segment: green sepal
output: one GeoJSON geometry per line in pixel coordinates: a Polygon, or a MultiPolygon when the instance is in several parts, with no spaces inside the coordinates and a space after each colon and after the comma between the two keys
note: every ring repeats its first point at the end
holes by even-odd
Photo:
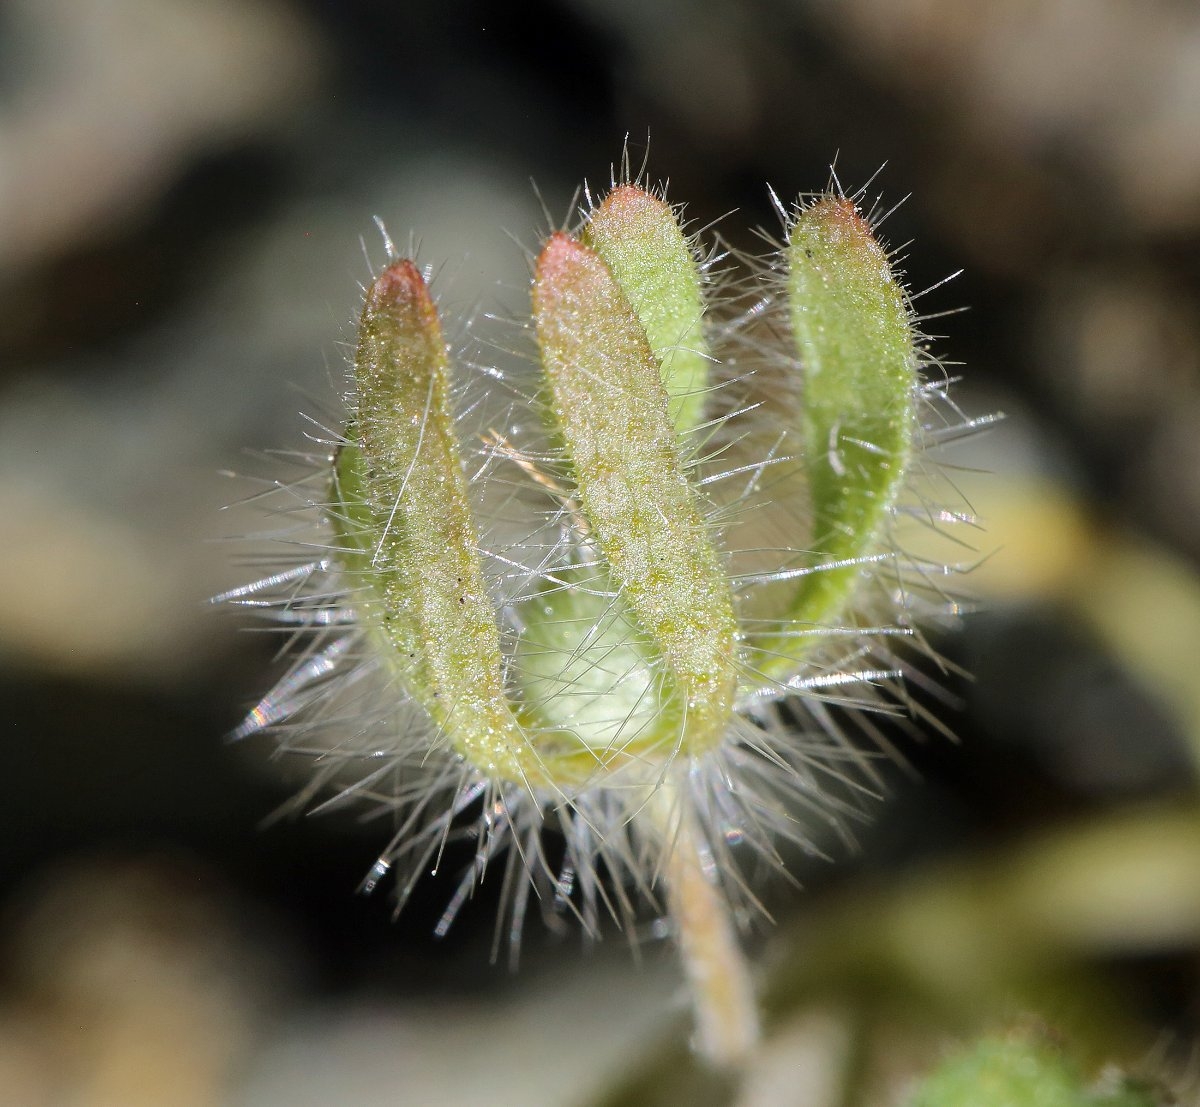
{"type": "Polygon", "coordinates": [[[582,242],[602,257],[643,326],[652,353],[658,361],[676,434],[685,435],[703,421],[711,358],[704,328],[703,280],[698,264],[671,206],[635,185],[616,186],[589,217],[581,236],[582,242]]]}
{"type": "MultiPolygon", "coordinates": [[[[908,300],[884,249],[850,199],[830,195],[801,210],[790,227],[786,249],[788,314],[803,377],[803,412],[799,419],[813,522],[807,564],[781,614],[783,623],[816,629],[843,626],[869,559],[881,553],[888,518],[906,479],[914,443],[919,356],[908,300]]],[[[755,643],[772,654],[761,667],[767,675],[781,679],[794,670],[817,638],[783,634],[755,643]]]]}
{"type": "Polygon", "coordinates": [[[358,602],[367,625],[391,645],[385,656],[408,690],[425,708],[455,749],[484,773],[526,781],[541,776],[536,754],[506,699],[499,634],[492,602],[486,588],[450,401],[449,363],[438,316],[421,274],[411,261],[398,261],[384,270],[368,291],[360,323],[355,363],[358,406],[350,443],[341,450],[337,467],[338,515],[353,553],[343,563],[362,577],[358,602]]]}
{"type": "Polygon", "coordinates": [[[662,661],[662,701],[676,697],[686,721],[681,732],[661,737],[690,754],[711,747],[724,734],[732,709],[735,687],[733,602],[719,555],[713,547],[686,476],[658,364],[638,316],[601,256],[564,233],[553,234],[539,258],[533,293],[533,313],[555,421],[570,458],[583,514],[628,608],[662,661]]]}

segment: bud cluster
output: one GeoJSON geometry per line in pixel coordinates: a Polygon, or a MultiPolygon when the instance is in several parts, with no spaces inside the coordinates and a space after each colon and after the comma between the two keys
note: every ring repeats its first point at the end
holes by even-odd
{"type": "Polygon", "coordinates": [[[314,753],[338,800],[358,797],[392,812],[397,828],[367,884],[397,867],[401,903],[454,837],[473,840],[475,863],[460,878],[439,928],[448,927],[485,871],[501,866],[507,919],[497,934],[515,952],[533,892],[544,914],[574,914],[593,933],[605,915],[627,925],[644,899],[667,911],[696,997],[699,1048],[716,1063],[742,1059],[755,1040],[754,1001],[735,933],[758,909],[745,862],[782,867],[781,842],[810,849],[803,812],[834,822],[870,782],[870,741],[887,746],[875,719],[902,706],[916,618],[950,607],[936,580],[948,571],[902,552],[898,521],[942,519],[914,483],[915,457],[970,424],[949,404],[902,282],[854,197],[827,193],[784,214],[787,240],[740,277],[722,276],[662,197],[626,181],[584,212],[574,233],[552,233],[535,261],[531,327],[538,349],[536,381],[513,385],[496,365],[452,365],[437,306],[415,261],[393,258],[367,291],[357,337],[349,418],[318,495],[302,497],[323,527],[315,555],[228,596],[307,633],[290,670],[249,716],[240,733],[271,729],[286,748],[314,753]],[[467,427],[492,392],[509,388],[507,425],[467,427]],[[546,832],[561,834],[563,848],[547,849],[546,832]]]}

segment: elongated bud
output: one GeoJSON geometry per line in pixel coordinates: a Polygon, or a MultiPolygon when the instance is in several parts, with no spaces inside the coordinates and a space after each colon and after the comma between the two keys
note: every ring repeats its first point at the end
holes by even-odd
{"type": "Polygon", "coordinates": [[[702,422],[711,360],[703,324],[702,274],[670,205],[634,185],[616,187],[591,214],[582,234],[582,241],[603,258],[641,323],[653,355],[660,363],[662,380],[668,396],[672,422],[678,434],[684,435],[702,422]]]}
{"type": "Polygon", "coordinates": [[[483,771],[516,780],[526,779],[534,759],[505,696],[499,636],[492,604],[486,591],[449,399],[449,365],[438,316],[420,272],[411,261],[398,261],[384,270],[368,292],[361,319],[355,366],[358,407],[349,445],[342,450],[338,466],[338,488],[345,510],[347,537],[359,552],[351,563],[365,576],[367,617],[392,648],[384,652],[400,678],[461,754],[483,771]]]}
{"type": "Polygon", "coordinates": [[[533,312],[555,417],[573,464],[580,501],[597,543],[638,625],[654,644],[684,705],[687,730],[675,740],[685,752],[696,753],[718,741],[729,720],[735,686],[733,663],[734,625],[730,592],[684,472],[659,368],[640,320],[607,265],[596,252],[562,233],[552,236],[539,258],[533,294],[533,312]]]}
{"type": "MultiPolygon", "coordinates": [[[[850,199],[830,195],[800,211],[790,229],[786,251],[789,312],[792,331],[803,374],[804,405],[802,419],[806,471],[813,515],[811,573],[801,577],[786,616],[800,623],[827,626],[841,624],[866,560],[881,549],[882,530],[906,477],[913,446],[918,358],[915,335],[905,292],[891,268],[886,252],[850,199]]],[[[809,637],[773,643],[778,656],[763,667],[769,672],[781,672],[801,659],[809,637]]]]}

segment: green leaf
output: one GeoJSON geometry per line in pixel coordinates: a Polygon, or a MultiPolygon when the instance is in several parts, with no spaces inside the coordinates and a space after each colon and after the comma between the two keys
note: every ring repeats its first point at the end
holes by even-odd
{"type": "Polygon", "coordinates": [[[946,1061],[926,1079],[908,1107],[1030,1107],[1086,1107],[1077,1072],[1057,1051],[1043,1044],[1016,1038],[987,1038],[976,1043],[967,1051],[946,1061]]]}
{"type": "Polygon", "coordinates": [[[1014,1033],[982,1038],[963,1051],[943,1061],[922,1083],[907,1107],[1081,1107],[1155,1107],[1156,1100],[1152,1093],[1125,1080],[1115,1092],[1089,1091],[1076,1065],[1055,1045],[1035,1033],[1014,1033]]]}

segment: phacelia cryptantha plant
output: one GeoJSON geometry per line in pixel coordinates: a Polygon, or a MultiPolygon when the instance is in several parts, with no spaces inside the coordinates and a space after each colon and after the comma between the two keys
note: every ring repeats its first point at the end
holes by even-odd
{"type": "Polygon", "coordinates": [[[775,254],[732,276],[722,255],[687,236],[666,200],[626,179],[541,247],[532,282],[532,369],[508,369],[485,357],[452,359],[426,276],[414,261],[393,256],[365,293],[346,423],[316,477],[287,490],[321,528],[301,560],[224,598],[259,608],[302,636],[289,671],[246,719],[240,734],[272,730],[284,748],[316,757],[320,790],[374,804],[391,813],[396,829],[366,883],[371,886],[395,869],[400,903],[441,859],[448,839],[470,839],[476,859],[455,885],[438,929],[448,928],[478,881],[498,866],[506,895],[500,936],[516,949],[532,897],[543,914],[573,914],[593,934],[607,917],[627,926],[645,901],[666,914],[694,996],[697,1048],[715,1064],[737,1063],[757,1037],[754,995],[736,931],[760,912],[748,873],[762,864],[782,868],[781,842],[812,848],[804,827],[813,816],[836,821],[871,768],[870,743],[884,744],[877,713],[901,713],[917,619],[952,607],[938,584],[947,570],[904,553],[899,524],[963,518],[937,509],[915,479],[930,446],[970,425],[951,405],[900,276],[854,196],[832,191],[784,211],[785,239],[775,254]]]}

